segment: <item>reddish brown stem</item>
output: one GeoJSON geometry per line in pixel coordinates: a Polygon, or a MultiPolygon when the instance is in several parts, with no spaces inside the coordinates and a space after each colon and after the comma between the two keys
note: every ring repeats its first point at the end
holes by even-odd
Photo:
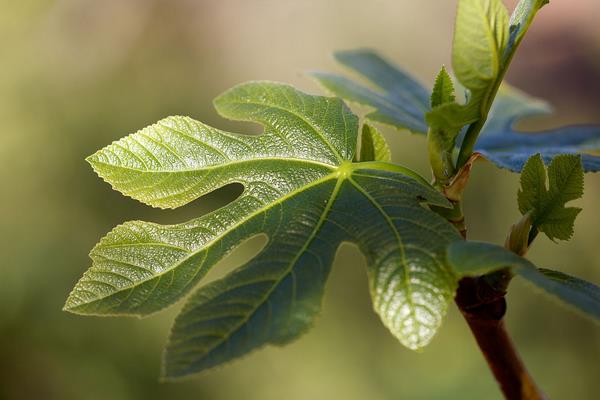
{"type": "Polygon", "coordinates": [[[503,318],[506,311],[505,290],[492,287],[485,278],[464,278],[460,281],[455,300],[475,338],[506,399],[511,400],[545,400],[543,393],[538,389],[521,360],[506,330],[503,318]]]}
{"type": "MultiPolygon", "coordinates": [[[[506,399],[511,400],[544,400],[545,396],[538,388],[522,362],[506,329],[503,318],[506,312],[506,289],[512,277],[510,270],[501,270],[490,274],[475,278],[464,278],[460,280],[455,299],[457,305],[463,315],[506,399]]],[[[462,196],[469,179],[473,163],[479,158],[480,154],[473,152],[448,186],[442,188],[443,193],[452,205],[452,208],[432,208],[456,227],[466,241],[467,231],[462,210],[462,196]]],[[[507,248],[522,256],[527,250],[528,242],[523,243],[518,233],[529,232],[531,223],[527,216],[511,229],[516,233],[507,239],[507,248]]]]}

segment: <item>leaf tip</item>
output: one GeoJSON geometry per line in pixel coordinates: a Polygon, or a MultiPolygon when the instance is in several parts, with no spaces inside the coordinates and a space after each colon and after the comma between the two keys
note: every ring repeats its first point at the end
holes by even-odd
{"type": "Polygon", "coordinates": [[[367,48],[357,48],[355,49],[339,50],[334,52],[333,55],[334,59],[342,64],[345,64],[353,58],[358,57],[374,57],[372,56],[378,57],[377,53],[373,49],[367,48]]]}
{"type": "Polygon", "coordinates": [[[67,312],[71,314],[80,315],[85,315],[85,313],[78,310],[79,304],[73,300],[73,293],[71,293],[68,297],[63,306],[62,309],[63,312],[67,312]]]}
{"type": "Polygon", "coordinates": [[[63,306],[61,310],[64,312],[68,312],[70,313],[72,312],[67,300],[63,306]]]}
{"type": "Polygon", "coordinates": [[[86,157],[85,160],[93,169],[95,169],[95,165],[97,165],[98,161],[98,152],[96,152],[86,157]]]}
{"type": "Polygon", "coordinates": [[[86,304],[77,296],[76,292],[78,291],[78,283],[73,289],[68,296],[62,309],[63,312],[67,312],[71,314],[80,315],[87,315],[87,313],[81,308],[86,304]]]}

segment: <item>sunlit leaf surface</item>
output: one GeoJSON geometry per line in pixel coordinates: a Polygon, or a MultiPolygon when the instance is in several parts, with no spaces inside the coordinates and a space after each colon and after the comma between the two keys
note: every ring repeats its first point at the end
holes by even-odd
{"type": "MultiPolygon", "coordinates": [[[[410,170],[380,161],[352,163],[357,146],[358,120],[340,99],[306,95],[286,85],[258,81],[237,86],[215,100],[218,112],[231,119],[258,122],[264,126],[264,135],[249,136],[224,132],[185,117],[170,117],[110,145],[88,158],[96,172],[116,189],[149,205],[176,208],[220,187],[236,182],[245,186],[242,195],[227,206],[186,223],[165,226],[141,221],[128,222],[112,230],[92,251],[93,266],[81,277],[64,308],[75,313],[98,315],[147,315],[170,305],[192,290],[211,268],[241,242],[259,234],[267,234],[268,244],[253,260],[223,278],[193,291],[174,325],[165,354],[164,376],[177,378],[226,362],[266,343],[282,344],[290,341],[309,328],[320,309],[323,290],[337,249],[342,242],[354,242],[366,257],[374,307],[384,323],[403,344],[414,350],[428,344],[437,329],[456,288],[456,278],[445,263],[444,252],[447,244],[459,236],[448,222],[428,209],[427,204],[448,206],[446,199],[410,170]]],[[[382,157],[381,146],[374,146],[374,158],[382,157]]]]}

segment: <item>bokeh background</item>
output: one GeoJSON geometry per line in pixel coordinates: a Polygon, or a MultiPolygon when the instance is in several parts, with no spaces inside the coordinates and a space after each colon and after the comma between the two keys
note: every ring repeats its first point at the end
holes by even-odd
{"type": "MultiPolygon", "coordinates": [[[[304,74],[312,69],[339,70],[330,57],[332,50],[371,46],[429,83],[442,63],[449,64],[455,0],[197,0],[56,0],[3,1],[0,16],[0,312],[0,399],[291,399],[500,399],[499,392],[461,317],[453,306],[435,341],[421,354],[406,350],[386,331],[371,310],[362,258],[354,248],[346,245],[337,258],[320,318],[311,332],[287,348],[269,347],[221,368],[175,384],[157,382],[162,347],[179,304],[158,315],[143,320],[77,317],[60,311],[67,294],[89,264],[87,253],[102,235],[124,220],[141,219],[167,223],[182,222],[226,203],[235,193],[227,188],[175,211],[153,210],[115,192],[93,174],[83,158],[112,141],[171,114],[188,115],[222,128],[241,128],[216,116],[210,100],[231,85],[256,78],[288,82],[315,94],[319,88],[304,74]]],[[[554,0],[540,14],[515,60],[507,80],[526,91],[549,99],[557,108],[554,117],[528,122],[527,127],[549,127],[561,123],[600,122],[600,7],[597,0],[554,0]]],[[[539,295],[529,287],[516,280],[509,295],[508,326],[534,377],[552,399],[596,399],[600,369],[600,327],[539,295]]],[[[540,237],[529,256],[536,262],[600,283],[600,257],[598,253],[600,174],[586,176],[586,197],[576,203],[584,209],[577,221],[574,241],[557,244],[540,237]]],[[[519,217],[515,202],[518,176],[481,162],[476,169],[465,202],[471,238],[502,243],[509,225],[519,217]]],[[[428,175],[424,140],[406,133],[383,129],[393,147],[395,160],[428,175]]],[[[235,251],[223,264],[223,270],[239,265],[256,250],[252,242],[235,251]]]]}

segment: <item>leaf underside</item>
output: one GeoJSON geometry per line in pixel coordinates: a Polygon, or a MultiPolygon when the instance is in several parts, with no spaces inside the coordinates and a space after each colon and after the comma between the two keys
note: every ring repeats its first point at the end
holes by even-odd
{"type": "Polygon", "coordinates": [[[531,262],[500,246],[489,243],[471,241],[453,242],[448,249],[448,262],[459,276],[477,276],[490,273],[505,268],[510,268],[517,274],[546,293],[594,320],[600,323],[600,287],[592,283],[565,274],[561,272],[536,268],[531,262]]]}
{"type": "MultiPolygon", "coordinates": [[[[475,150],[497,166],[515,172],[520,172],[528,158],[539,153],[547,165],[557,154],[581,154],[585,172],[600,172],[600,125],[575,125],[534,132],[520,131],[514,127],[517,123],[528,117],[549,114],[550,108],[546,103],[528,96],[504,84],[498,92],[486,123],[475,146],[475,150]]],[[[393,126],[399,129],[407,129],[415,133],[427,134],[425,114],[431,110],[427,95],[428,90],[408,74],[383,59],[370,50],[356,50],[336,53],[336,60],[376,85],[372,72],[382,65],[395,72],[385,74],[386,81],[379,81],[379,85],[374,90],[338,74],[324,73],[312,73],[318,82],[329,92],[351,102],[367,106],[375,110],[365,116],[368,120],[393,126]],[[409,103],[407,92],[413,91],[413,100],[409,103]]]]}
{"type": "Polygon", "coordinates": [[[338,74],[319,72],[315,72],[311,74],[327,91],[350,102],[367,106],[375,110],[366,115],[367,119],[402,129],[407,129],[415,133],[427,133],[427,125],[423,116],[430,110],[430,96],[428,90],[411,76],[379,56],[371,50],[361,49],[334,53],[335,60],[367,80],[369,86],[363,85],[338,74]]]}
{"type": "Polygon", "coordinates": [[[550,107],[545,103],[537,99],[532,98],[514,89],[508,87],[500,92],[492,109],[490,118],[474,149],[499,167],[508,169],[514,172],[521,172],[527,160],[535,154],[540,154],[546,165],[556,156],[562,154],[580,154],[585,172],[600,172],[600,156],[597,155],[600,150],[600,125],[574,125],[551,129],[543,131],[525,132],[514,128],[517,123],[528,117],[543,115],[550,113],[550,107]]]}
{"type": "MultiPolygon", "coordinates": [[[[252,82],[235,87],[214,100],[219,114],[231,119],[256,122],[264,126],[263,135],[249,136],[224,132],[186,117],[170,117],[110,145],[88,158],[97,173],[119,191],[149,205],[165,208],[176,208],[229,183],[239,182],[245,187],[241,197],[211,213],[178,225],[161,225],[135,220],[114,228],[91,252],[92,266],[79,281],[67,301],[65,309],[80,314],[146,316],[172,304],[194,289],[210,268],[242,242],[261,233],[268,235],[268,243],[256,257],[230,274],[191,293],[174,324],[165,352],[164,377],[173,378],[191,374],[236,358],[267,343],[285,344],[308,329],[319,311],[324,288],[336,250],[342,242],[354,242],[366,257],[374,308],[390,331],[407,347],[414,349],[427,345],[439,326],[456,287],[456,278],[445,263],[444,252],[447,244],[459,238],[451,225],[425,205],[449,206],[446,200],[427,183],[405,168],[379,161],[352,163],[357,147],[358,118],[338,99],[307,95],[285,85],[267,82],[252,82]]],[[[373,159],[384,154],[376,150],[373,159]]]]}

